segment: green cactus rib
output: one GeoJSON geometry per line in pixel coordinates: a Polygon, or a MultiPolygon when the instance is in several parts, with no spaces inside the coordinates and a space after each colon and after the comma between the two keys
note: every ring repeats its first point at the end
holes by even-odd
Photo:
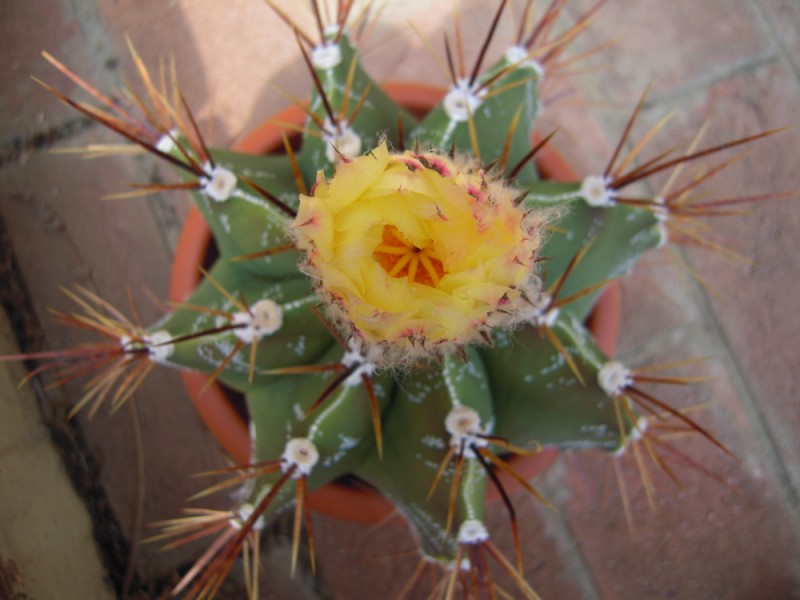
{"type": "Polygon", "coordinates": [[[384,456],[381,461],[375,453],[369,455],[354,473],[382,491],[413,524],[421,536],[422,551],[429,556],[450,561],[456,556],[457,543],[454,535],[462,521],[469,519],[484,520],[487,476],[476,458],[466,459],[451,519],[449,519],[453,468],[449,466],[434,492],[428,497],[437,472],[450,447],[449,436],[445,428],[445,419],[454,406],[469,406],[477,411],[484,426],[490,429],[494,420],[487,382],[478,354],[470,350],[468,361],[450,357],[440,368],[416,371],[399,380],[395,394],[385,416],[384,441],[384,456]],[[449,532],[446,524],[451,520],[449,532]]]}
{"type": "MultiPolygon", "coordinates": [[[[268,251],[288,244],[292,241],[287,234],[287,226],[292,217],[263,197],[248,181],[273,194],[291,210],[297,208],[298,196],[290,160],[284,155],[256,156],[218,149],[209,149],[216,167],[227,169],[236,176],[236,184],[229,197],[221,202],[202,192],[193,192],[191,196],[211,229],[220,256],[230,260],[268,251]]],[[[267,277],[278,279],[297,276],[297,264],[300,256],[293,249],[274,254],[241,261],[244,268],[256,277],[267,277]]],[[[177,148],[171,154],[176,157],[182,156],[177,148]]]]}
{"type": "MultiPolygon", "coordinates": [[[[309,489],[313,490],[355,470],[367,456],[376,455],[375,439],[369,406],[369,398],[364,386],[359,383],[340,385],[329,398],[309,415],[305,414],[335,378],[335,373],[313,373],[309,374],[273,376],[269,383],[253,386],[246,394],[251,419],[254,424],[252,444],[252,464],[279,459],[289,438],[304,437],[314,444],[319,452],[319,461],[308,478],[309,489]]],[[[385,411],[393,392],[394,380],[389,375],[373,376],[372,383],[381,414],[385,411]]],[[[272,474],[258,479],[252,486],[248,501],[255,503],[268,492],[280,474],[272,474]]],[[[273,514],[294,500],[293,490],[284,488],[266,511],[265,516],[273,514]]],[[[342,360],[343,350],[337,346],[329,349],[319,360],[318,364],[337,364],[342,360]]]]}
{"type": "MultiPolygon", "coordinates": [[[[579,253],[585,252],[569,274],[561,290],[561,297],[566,298],[628,274],[642,253],[661,244],[664,238],[658,220],[652,212],[630,206],[591,207],[580,196],[580,183],[539,182],[531,185],[523,204],[528,208],[546,208],[561,210],[562,214],[545,240],[541,255],[548,258],[542,267],[546,283],[555,282],[564,273],[572,259],[579,253]]],[[[597,290],[565,305],[563,309],[581,321],[586,319],[601,290],[597,290]]]]}
{"type": "MultiPolygon", "coordinates": [[[[336,114],[337,119],[351,128],[361,141],[361,153],[377,147],[383,138],[396,147],[399,143],[399,122],[407,132],[416,125],[417,119],[408,111],[396,104],[372,79],[362,67],[356,50],[351,44],[347,35],[343,33],[339,42],[341,60],[336,67],[315,70],[325,98],[315,89],[310,101],[308,110],[319,120],[324,122],[328,117],[325,107],[326,101],[336,114]],[[351,118],[354,110],[361,103],[356,119],[351,118]],[[346,110],[348,114],[340,114],[346,110]]],[[[307,181],[314,181],[320,169],[327,176],[332,176],[334,164],[328,157],[330,142],[322,137],[323,132],[310,116],[307,121],[302,147],[296,158],[307,181]]]]}
{"type": "MultiPolygon", "coordinates": [[[[507,152],[506,164],[510,169],[523,160],[530,150],[532,127],[538,112],[538,89],[539,77],[535,70],[526,66],[514,66],[505,59],[501,59],[477,80],[473,88],[481,87],[484,83],[492,82],[479,93],[480,105],[470,115],[472,126],[468,120],[457,121],[449,116],[443,101],[429,113],[416,129],[410,133],[409,139],[419,141],[423,148],[446,149],[453,148],[456,152],[474,155],[473,140],[469,128],[474,127],[480,158],[487,164],[503,156],[510,138],[510,145],[507,152]]],[[[526,185],[539,179],[532,161],[522,169],[517,177],[519,184],[526,185]]]]}
{"type": "MultiPolygon", "coordinates": [[[[309,281],[302,277],[279,282],[269,279],[256,277],[240,263],[220,259],[206,278],[185,303],[166,318],[150,328],[150,332],[165,331],[174,339],[187,338],[176,343],[167,361],[176,366],[209,373],[213,372],[231,351],[238,340],[233,331],[225,331],[208,335],[202,333],[224,328],[231,320],[210,311],[234,314],[242,310],[231,301],[231,295],[237,299],[243,298],[250,307],[260,300],[272,300],[281,307],[283,323],[277,331],[265,337],[258,344],[255,359],[254,384],[271,382],[274,377],[261,374],[267,370],[314,363],[335,341],[311,308],[317,301],[309,281]],[[220,288],[230,291],[229,295],[223,294],[220,288]]],[[[250,349],[248,343],[233,358],[220,376],[221,381],[240,391],[250,388],[250,349]]]]}
{"type": "Polygon", "coordinates": [[[495,411],[497,435],[519,445],[535,443],[563,448],[600,448],[610,451],[618,450],[622,440],[612,399],[597,384],[597,372],[607,359],[583,325],[571,316],[563,315],[553,326],[552,331],[570,357],[581,376],[580,381],[561,351],[536,327],[528,326],[512,332],[496,332],[493,347],[479,349],[487,370],[495,411]]]}

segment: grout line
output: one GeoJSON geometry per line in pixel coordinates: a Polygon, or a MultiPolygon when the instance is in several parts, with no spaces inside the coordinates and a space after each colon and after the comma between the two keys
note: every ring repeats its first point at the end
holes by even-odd
{"type": "Polygon", "coordinates": [[[116,51],[116,47],[107,30],[99,11],[97,0],[61,0],[66,12],[70,12],[78,25],[83,37],[90,64],[93,68],[92,78],[98,87],[108,89],[120,84],[120,71],[117,67],[109,68],[109,64],[117,65],[119,61],[116,51]]]}
{"type": "MultiPolygon", "coordinates": [[[[713,309],[706,291],[699,283],[693,282],[690,291],[694,297],[694,304],[705,313],[705,319],[712,329],[712,333],[718,340],[715,345],[720,346],[720,353],[717,358],[725,365],[731,376],[731,383],[741,398],[740,404],[744,410],[762,458],[775,478],[782,492],[784,500],[788,506],[791,521],[800,535],[800,515],[796,512],[800,502],[800,496],[794,484],[789,470],[782,457],[779,444],[772,433],[765,415],[761,410],[741,364],[734,353],[717,314],[713,309]]],[[[678,249],[684,261],[689,262],[684,252],[678,249]]]]}
{"type": "Polygon", "coordinates": [[[47,149],[57,142],[71,138],[90,128],[94,125],[93,121],[84,117],[77,117],[65,121],[61,124],[29,135],[25,137],[13,136],[8,140],[0,144],[0,168],[20,161],[28,154],[42,151],[47,149]]]}
{"type": "Polygon", "coordinates": [[[683,97],[701,91],[714,85],[754,70],[760,67],[778,61],[781,57],[773,49],[707,72],[692,80],[659,93],[654,93],[645,103],[644,108],[652,108],[661,104],[672,104],[683,97]]]}
{"type": "MultiPolygon", "coordinates": [[[[547,524],[549,533],[554,539],[560,550],[560,556],[569,572],[570,579],[578,588],[583,600],[602,600],[602,596],[599,590],[595,579],[593,570],[587,561],[568,519],[562,509],[552,510],[542,506],[537,501],[536,508],[541,518],[547,524]]],[[[557,464],[546,473],[544,477],[536,484],[546,497],[553,498],[563,495],[568,486],[563,483],[565,466],[557,464]],[[559,482],[552,481],[555,476],[559,482]]]]}
{"type": "MultiPolygon", "coordinates": [[[[120,68],[109,69],[107,65],[111,62],[119,64],[117,43],[110,35],[96,0],[61,0],[72,14],[82,32],[94,71],[92,75],[95,84],[101,89],[109,90],[120,84],[124,78],[120,68]]],[[[161,235],[163,244],[170,256],[174,256],[178,236],[182,224],[176,225],[177,218],[173,209],[165,200],[160,202],[148,202],[149,210],[161,235]]],[[[153,167],[148,168],[137,163],[136,168],[142,179],[149,181],[153,178],[153,167]]]]}
{"type": "Polygon", "coordinates": [[[778,31],[772,18],[768,15],[767,10],[764,5],[764,0],[751,0],[752,11],[755,15],[766,35],[775,45],[780,56],[794,76],[795,84],[800,86],[800,64],[794,58],[793,54],[778,31]]]}

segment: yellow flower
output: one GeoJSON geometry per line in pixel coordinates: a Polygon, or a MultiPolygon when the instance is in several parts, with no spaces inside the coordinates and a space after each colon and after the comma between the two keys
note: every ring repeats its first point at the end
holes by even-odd
{"type": "Polygon", "coordinates": [[[301,196],[298,214],[293,226],[298,247],[307,254],[305,269],[316,281],[319,294],[339,329],[373,347],[382,347],[383,364],[390,365],[451,352],[459,346],[479,341],[494,327],[513,325],[519,318],[515,309],[524,298],[522,291],[533,284],[536,252],[540,244],[541,214],[521,211],[513,202],[519,191],[491,179],[477,164],[454,160],[436,153],[389,153],[384,143],[366,155],[341,162],[328,182],[320,172],[311,196],[301,196]]]}

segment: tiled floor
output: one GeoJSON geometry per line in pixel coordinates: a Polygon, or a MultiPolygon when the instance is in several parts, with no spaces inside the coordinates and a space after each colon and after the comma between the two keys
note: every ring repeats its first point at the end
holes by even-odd
{"type": "MultiPolygon", "coordinates": [[[[523,518],[528,578],[545,599],[598,599],[785,600],[800,597],[800,418],[797,370],[800,365],[800,319],[794,314],[800,292],[800,260],[796,251],[800,212],[796,199],[764,203],[745,216],[715,222],[716,232],[743,260],[695,250],[649,255],[624,285],[624,319],[620,355],[634,364],[703,355],[714,381],[670,396],[679,406],[708,401],[701,418],[739,458],[733,461],[706,443],[689,442],[687,450],[699,466],[681,472],[682,488],[660,480],[656,512],[651,511],[633,464],[624,468],[635,528],[630,532],[612,471],[601,457],[565,455],[541,484],[560,509],[548,511],[524,496],[515,499],[523,518]]],[[[111,138],[64,108],[30,79],[31,74],[75,92],[38,54],[45,49],[106,90],[119,82],[124,69],[131,73],[124,37],[127,32],[148,64],[173,54],[186,96],[217,144],[224,144],[286,103],[267,80],[303,96],[309,81],[299,76],[292,38],[261,0],[14,0],[0,4],[0,51],[4,85],[0,101],[0,214],[48,347],[74,342],[73,334],[53,325],[46,307],[69,308],[59,285],[88,284],[117,305],[126,305],[126,284],[134,291],[144,322],[160,313],[149,297],[165,298],[172,251],[188,201],[179,198],[109,202],[98,200],[132,182],[168,176],[146,159],[86,161],[49,152],[111,138]]],[[[758,145],[704,188],[710,198],[799,190],[800,2],[790,0],[609,0],[578,45],[585,50],[613,39],[617,44],[591,61],[597,67],[567,80],[555,78],[542,130],[560,126],[559,142],[588,173],[602,168],[629,112],[648,83],[652,89],[637,131],[640,135],[670,109],[678,110],[652,148],[686,147],[707,121],[709,144],[777,127],[791,128],[758,145]]],[[[94,506],[96,519],[115,518],[128,540],[141,522],[173,516],[195,488],[185,475],[223,464],[223,459],[189,407],[176,374],[157,373],[136,398],[137,419],[130,410],[80,423],[93,459],[79,475],[94,475],[108,498],[111,514],[94,506]]],[[[332,598],[393,598],[415,563],[398,555],[414,543],[399,523],[370,528],[321,517],[316,519],[321,585],[332,598]]],[[[368,64],[379,79],[411,79],[445,83],[405,21],[411,20],[433,40],[458,4],[466,40],[480,39],[495,2],[391,2],[372,38],[368,64]]],[[[164,554],[143,545],[136,564],[141,582],[165,579],[188,560],[193,550],[164,554]]],[[[309,582],[302,579],[271,598],[316,597],[309,582]]],[[[105,546],[117,585],[125,570],[125,552],[105,546]]],[[[282,579],[285,549],[277,547],[270,561],[270,579],[282,579]]],[[[592,0],[570,0],[568,11],[574,18],[592,0]]],[[[47,391],[56,408],[69,398],[67,393],[47,391]]]]}

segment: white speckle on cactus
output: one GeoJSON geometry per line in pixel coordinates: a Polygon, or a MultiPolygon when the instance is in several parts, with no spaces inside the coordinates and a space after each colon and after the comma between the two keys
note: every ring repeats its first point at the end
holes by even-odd
{"type": "Polygon", "coordinates": [[[264,299],[257,302],[250,308],[250,312],[240,312],[233,314],[233,325],[242,325],[244,326],[233,330],[234,334],[245,343],[251,343],[255,341],[259,341],[264,337],[272,334],[279,330],[283,323],[283,312],[281,306],[271,300],[264,299]]]}
{"type": "Polygon", "coordinates": [[[629,386],[633,383],[633,378],[630,370],[619,361],[613,360],[605,363],[599,370],[597,376],[598,385],[610,396],[618,396],[629,386]]]}
{"type": "Polygon", "coordinates": [[[667,227],[664,223],[659,223],[655,226],[656,228],[656,233],[658,236],[658,240],[655,247],[659,249],[663,248],[668,245],[669,241],[669,235],[667,227]]]}
{"type": "Polygon", "coordinates": [[[453,381],[451,369],[453,361],[452,357],[448,357],[445,362],[444,368],[442,370],[442,375],[452,404],[456,406],[460,404],[460,401],[457,390],[453,381]]]}
{"type": "Polygon", "coordinates": [[[249,437],[251,442],[252,450],[254,456],[255,454],[255,450],[257,442],[256,436],[257,438],[258,429],[256,425],[255,420],[250,420],[248,424],[249,437]]]}
{"type": "Polygon", "coordinates": [[[443,449],[447,447],[446,442],[442,438],[435,436],[429,435],[425,435],[421,440],[421,442],[424,446],[439,449],[443,449]]]}
{"type": "Polygon", "coordinates": [[[289,349],[297,356],[302,356],[305,351],[306,341],[306,336],[300,334],[293,343],[288,344],[289,349]]]}
{"type": "Polygon", "coordinates": [[[489,539],[488,531],[483,523],[476,519],[470,519],[463,522],[459,528],[457,540],[461,544],[477,544],[485,542],[489,539]]]}
{"type": "Polygon", "coordinates": [[[207,196],[218,202],[224,202],[231,196],[236,188],[237,182],[236,175],[231,171],[221,166],[217,165],[211,171],[207,177],[200,177],[201,191],[207,196]]]}
{"type": "MultiPolygon", "coordinates": [[[[634,254],[637,249],[643,246],[648,246],[651,244],[651,240],[653,233],[650,229],[642,229],[635,234],[630,240],[629,245],[634,249],[634,254]]],[[[635,253],[634,258],[635,260],[635,253]]]]}
{"type": "MultiPolygon", "coordinates": [[[[297,309],[308,304],[319,302],[317,296],[313,295],[309,295],[286,303],[283,306],[283,311],[288,312],[297,309]]],[[[277,295],[278,290],[282,296],[282,288],[278,288],[275,294],[271,293],[270,296],[276,299],[277,295]]]]}
{"type": "Polygon", "coordinates": [[[559,370],[565,365],[566,361],[564,357],[560,352],[550,357],[550,365],[541,369],[539,373],[542,376],[547,376],[559,370]]]}
{"type": "Polygon", "coordinates": [[[508,348],[511,344],[511,338],[505,330],[497,330],[493,332],[493,339],[495,347],[499,349],[508,348]]]}
{"type": "Polygon", "coordinates": [[[515,46],[508,47],[505,53],[505,57],[508,62],[516,65],[521,68],[530,68],[535,71],[539,79],[543,78],[545,74],[544,66],[539,62],[535,60],[529,59],[529,52],[524,46],[515,46]]]}
{"type": "Polygon", "coordinates": [[[344,121],[340,121],[336,126],[326,121],[323,132],[323,139],[326,143],[326,157],[330,163],[334,163],[340,155],[346,158],[355,158],[361,154],[362,146],[362,138],[344,121]]]}
{"type": "Polygon", "coordinates": [[[668,244],[669,238],[668,229],[666,225],[669,215],[669,211],[664,198],[660,196],[656,196],[653,201],[654,207],[654,215],[657,221],[656,228],[656,233],[658,236],[658,241],[655,248],[663,248],[668,244]]]}
{"type": "Polygon", "coordinates": [[[657,221],[662,223],[666,221],[668,217],[669,211],[666,205],[666,199],[662,196],[656,196],[653,198],[652,205],[653,213],[657,221]]]}
{"type": "MultiPolygon", "coordinates": [[[[413,515],[415,523],[424,534],[431,536],[431,539],[442,539],[446,538],[443,526],[429,512],[429,508],[427,504],[422,506],[415,502],[409,502],[406,507],[409,513],[413,515]]],[[[386,494],[391,501],[395,498],[390,494],[386,494]]]]}
{"type": "Polygon", "coordinates": [[[409,391],[406,391],[405,398],[410,402],[417,405],[421,404],[425,399],[427,394],[423,391],[417,393],[413,393],[409,391]]]}
{"type": "MultiPolygon", "coordinates": [[[[374,372],[376,367],[374,360],[371,360],[369,356],[364,355],[360,342],[354,338],[348,339],[348,349],[341,361],[342,365],[347,368],[356,367],[348,378],[342,384],[351,387],[362,383],[361,375],[371,376],[374,372]]],[[[378,350],[374,347],[369,350],[378,350]]]]}
{"type": "Polygon", "coordinates": [[[602,423],[594,424],[589,423],[581,425],[580,429],[581,433],[585,433],[593,436],[597,438],[603,438],[609,433],[609,429],[607,425],[602,423]]]}
{"type": "Polygon", "coordinates": [[[294,472],[292,478],[297,479],[303,476],[309,476],[319,459],[319,453],[317,448],[309,439],[297,437],[288,441],[281,457],[281,469],[286,473],[292,466],[296,467],[294,472]]]}
{"type": "MultiPolygon", "coordinates": [[[[335,465],[348,456],[348,453],[351,448],[340,447],[338,451],[323,460],[322,464],[325,468],[329,468],[335,465]]],[[[358,445],[358,441],[356,441],[356,445],[358,445]]]]}
{"type": "Polygon", "coordinates": [[[311,51],[311,62],[315,68],[324,70],[333,69],[341,63],[342,57],[341,50],[339,44],[327,42],[317,46],[311,51]]]}
{"type": "Polygon", "coordinates": [[[608,187],[609,183],[608,179],[602,176],[590,175],[583,180],[580,190],[580,194],[584,199],[588,205],[595,207],[605,207],[612,206],[616,203],[614,197],[614,191],[608,187]]]}
{"type": "Polygon", "coordinates": [[[631,430],[624,440],[624,443],[615,450],[612,454],[612,456],[617,457],[624,455],[630,443],[640,441],[644,436],[648,427],[648,422],[647,418],[642,416],[638,418],[631,430]]]}
{"type": "Polygon", "coordinates": [[[340,444],[340,449],[344,451],[349,450],[354,448],[362,441],[358,438],[350,436],[347,436],[343,434],[339,434],[340,444]]]}
{"type": "Polygon", "coordinates": [[[586,439],[576,439],[572,440],[566,440],[559,442],[559,447],[566,450],[585,450],[602,448],[603,449],[610,449],[614,447],[603,444],[599,445],[594,441],[586,439]]]}
{"type": "Polygon", "coordinates": [[[229,215],[224,213],[219,215],[219,221],[222,226],[224,231],[229,234],[232,232],[231,224],[229,215]]]}
{"type": "Polygon", "coordinates": [[[451,87],[443,102],[443,106],[446,114],[452,121],[461,122],[467,121],[475,112],[481,104],[483,93],[476,93],[477,85],[470,85],[468,80],[462,79],[451,87]]]}

